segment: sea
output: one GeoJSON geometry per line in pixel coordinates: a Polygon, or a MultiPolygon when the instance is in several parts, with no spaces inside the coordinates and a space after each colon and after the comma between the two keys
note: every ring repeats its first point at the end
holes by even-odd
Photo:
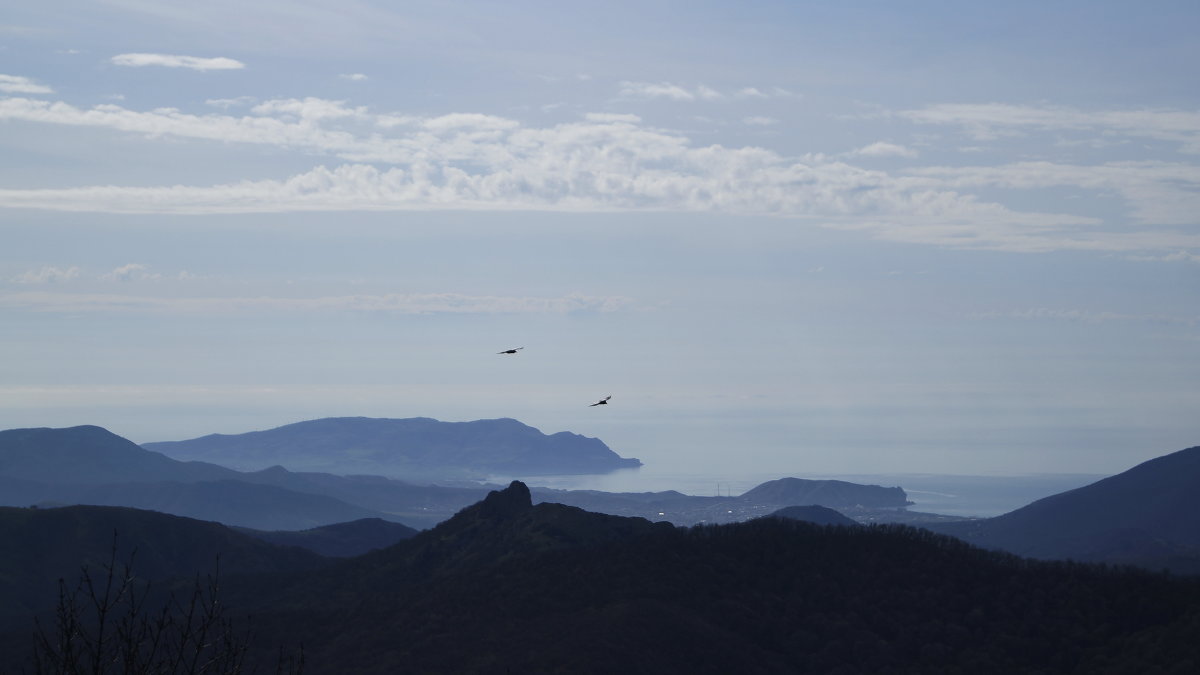
{"type": "MultiPolygon", "coordinates": [[[[992,517],[1018,509],[1040,499],[1088,485],[1108,477],[1100,474],[951,475],[917,473],[889,474],[840,474],[796,475],[791,477],[815,480],[839,480],[861,484],[903,488],[911,502],[910,511],[966,517],[992,517]]],[[[737,475],[657,471],[643,467],[636,469],[620,470],[608,474],[516,477],[512,476],[491,476],[485,482],[504,485],[516,478],[531,486],[570,490],[595,490],[609,492],[655,492],[673,490],[692,496],[737,496],[767,481],[788,477],[780,474],[752,473],[737,475]]]]}

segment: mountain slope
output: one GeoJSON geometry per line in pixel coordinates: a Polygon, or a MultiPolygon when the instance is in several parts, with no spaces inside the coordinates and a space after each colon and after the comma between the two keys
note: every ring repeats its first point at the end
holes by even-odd
{"type": "Polygon", "coordinates": [[[309,570],[326,563],[322,557],[303,549],[272,545],[215,523],[122,507],[76,506],[50,509],[0,508],[0,601],[0,620],[52,607],[57,598],[57,580],[61,578],[71,583],[77,578],[83,565],[99,571],[115,552],[118,565],[131,560],[137,577],[153,580],[215,573],[219,557],[221,575],[309,570]]]}
{"type": "Polygon", "coordinates": [[[43,483],[89,484],[170,480],[187,482],[231,479],[239,475],[235,471],[216,465],[199,462],[180,462],[157,452],[148,451],[134,443],[100,427],[85,425],[63,429],[37,428],[15,429],[0,431],[0,476],[43,483]]]}
{"type": "Polygon", "coordinates": [[[259,583],[233,589],[231,599],[254,611],[259,632],[273,645],[286,638],[305,644],[306,673],[493,673],[512,672],[633,673],[958,672],[1187,672],[1188,663],[1200,663],[1200,646],[1187,632],[1200,623],[1200,585],[1164,576],[1061,563],[1027,561],[975,548],[951,538],[901,526],[825,527],[779,518],[687,529],[595,514],[552,504],[531,505],[526,488],[517,482],[435,528],[392,547],[322,569],[269,590],[259,583]]]}
{"type": "Polygon", "coordinates": [[[427,418],[389,419],[354,417],[311,420],[268,430],[232,435],[215,434],[185,441],[147,443],[143,446],[182,459],[204,460],[244,470],[256,470],[279,464],[293,471],[334,472],[344,474],[370,474],[402,478],[421,477],[484,476],[492,474],[533,475],[600,473],[642,465],[639,460],[620,457],[599,440],[563,431],[550,436],[510,418],[466,422],[443,422],[427,418]]]}
{"type": "Polygon", "coordinates": [[[349,504],[327,496],[303,493],[267,485],[259,485],[232,480],[183,483],[166,481],[139,483],[120,483],[51,489],[52,501],[98,505],[124,506],[262,530],[300,530],[366,518],[394,518],[390,515],[349,504]]]}
{"type": "MultiPolygon", "coordinates": [[[[208,463],[179,461],[141,447],[98,426],[81,426],[62,429],[14,429],[0,432],[0,505],[23,506],[40,503],[126,506],[265,530],[301,529],[365,518],[399,519],[388,512],[349,503],[327,493],[333,492],[343,496],[371,494],[382,480],[295,476],[281,470],[249,475],[208,463]],[[318,483],[336,486],[326,490],[313,489],[318,483]]],[[[402,484],[384,481],[384,489],[397,501],[419,505],[442,504],[419,489],[411,496],[402,484]]],[[[443,505],[447,511],[469,503],[484,492],[479,490],[464,494],[441,495],[451,503],[443,505]]]]}
{"type": "Polygon", "coordinates": [[[340,523],[299,531],[264,531],[245,528],[233,528],[253,537],[276,545],[301,547],[327,557],[351,557],[387,547],[416,535],[418,531],[405,525],[376,518],[367,518],[348,522],[340,523]]]}
{"type": "Polygon", "coordinates": [[[1083,487],[1039,500],[1013,512],[985,520],[937,525],[931,529],[959,537],[977,545],[1009,551],[1023,556],[1138,565],[1200,574],[1200,510],[1197,506],[1197,497],[1200,493],[1200,445],[1145,462],[1122,473],[1083,487]]]}
{"type": "Polygon", "coordinates": [[[770,515],[778,518],[785,518],[803,521],[819,525],[830,525],[853,526],[859,523],[832,509],[816,505],[792,506],[783,508],[770,515]]]}

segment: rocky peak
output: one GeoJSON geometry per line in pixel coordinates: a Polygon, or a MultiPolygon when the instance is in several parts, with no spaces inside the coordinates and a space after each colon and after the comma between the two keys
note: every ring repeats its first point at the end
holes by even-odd
{"type": "Polygon", "coordinates": [[[533,507],[532,498],[529,488],[522,482],[514,480],[506,489],[497,491],[491,491],[479,505],[479,516],[487,518],[502,518],[523,512],[533,507]]]}

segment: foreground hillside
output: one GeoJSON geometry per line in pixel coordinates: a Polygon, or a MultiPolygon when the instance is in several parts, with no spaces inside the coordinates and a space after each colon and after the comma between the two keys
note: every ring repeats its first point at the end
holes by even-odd
{"type": "MultiPolygon", "coordinates": [[[[953,538],[903,526],[822,526],[786,518],[764,518],[744,523],[689,528],[602,514],[554,503],[533,504],[528,488],[516,481],[439,525],[387,548],[318,567],[290,564],[222,574],[221,607],[250,630],[249,661],[270,664],[284,650],[304,649],[305,673],[734,673],[1193,673],[1200,664],[1200,581],[1074,563],[1038,562],[976,548],[953,538]]],[[[176,529],[140,531],[139,548],[171,550],[197,538],[186,521],[176,529]]],[[[0,638],[0,661],[18,673],[29,656],[28,626],[0,638]]]]}
{"type": "Polygon", "coordinates": [[[162,580],[214,573],[219,568],[227,575],[285,572],[319,567],[327,562],[321,555],[299,548],[273,545],[215,523],[129,508],[94,506],[76,506],[51,509],[0,508],[0,618],[0,624],[26,618],[34,612],[51,608],[56,600],[58,579],[72,581],[85,566],[97,571],[114,559],[121,564],[132,561],[137,576],[145,580],[162,580]]]}
{"type": "Polygon", "coordinates": [[[255,613],[258,634],[271,643],[303,641],[309,673],[494,673],[515,672],[626,673],[827,673],[1193,672],[1200,663],[1200,586],[1189,580],[1068,563],[1034,562],[978,549],[951,538],[903,526],[827,527],[781,518],[687,529],[595,514],[555,504],[531,504],[526,487],[517,483],[441,525],[397,545],[270,588],[261,583],[229,586],[230,600],[255,613]]]}
{"type": "Polygon", "coordinates": [[[1150,460],[1117,475],[1077,489],[1048,497],[1006,514],[985,520],[929,525],[930,529],[953,535],[980,546],[1004,550],[1026,557],[1126,564],[1200,575],[1200,511],[1195,504],[1200,491],[1200,445],[1150,460]]]}

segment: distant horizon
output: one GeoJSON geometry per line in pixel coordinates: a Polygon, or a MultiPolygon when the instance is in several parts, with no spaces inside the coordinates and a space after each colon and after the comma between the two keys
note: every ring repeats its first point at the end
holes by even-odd
{"type": "MultiPolygon", "coordinates": [[[[441,419],[427,415],[383,416],[369,415],[330,415],[293,420],[268,425],[237,429],[219,429],[175,437],[140,438],[123,433],[106,425],[93,423],[7,426],[3,429],[30,428],[67,428],[79,426],[97,426],[140,445],[164,442],[189,440],[211,435],[235,435],[265,431],[316,420],[341,418],[386,419],[431,419],[436,421],[462,423],[487,420],[510,419],[531,427],[548,436],[555,433],[566,432],[600,440],[621,457],[640,459],[644,466],[617,470],[612,473],[640,472],[644,475],[751,476],[763,477],[838,478],[849,476],[913,476],[1011,478],[1050,477],[1106,477],[1120,473],[1140,463],[1200,444],[1185,445],[1151,454],[1128,465],[1106,471],[1061,469],[1057,470],[1028,470],[1011,464],[1003,468],[987,471],[939,470],[935,468],[856,469],[852,468],[840,469],[826,461],[821,469],[805,469],[802,465],[805,454],[798,454],[794,460],[784,460],[773,466],[744,467],[717,462],[706,470],[680,456],[677,452],[660,455],[666,461],[651,463],[639,455],[621,451],[603,438],[580,433],[571,429],[544,429],[515,417],[503,416],[455,420],[441,419]]],[[[747,479],[741,478],[740,483],[746,483],[747,479]]]]}

